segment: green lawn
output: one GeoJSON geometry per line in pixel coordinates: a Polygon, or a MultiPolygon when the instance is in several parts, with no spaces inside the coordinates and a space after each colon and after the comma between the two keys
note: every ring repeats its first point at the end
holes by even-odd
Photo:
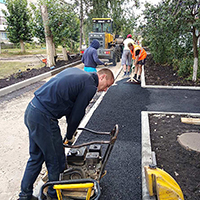
{"type": "MultiPolygon", "coordinates": [[[[0,79],[5,78],[13,74],[18,72],[19,70],[24,71],[25,71],[29,68],[30,69],[35,68],[39,68],[44,67],[44,63],[40,62],[42,63],[33,66],[32,65],[31,67],[29,62],[8,62],[10,61],[6,62],[2,60],[1,59],[2,58],[7,58],[11,57],[13,59],[17,58],[19,56],[33,55],[33,56],[37,54],[42,55],[45,57],[46,53],[46,49],[45,48],[37,47],[39,48],[31,49],[26,49],[26,52],[22,54],[20,49],[1,49],[0,59],[0,75],[0,79]]],[[[62,48],[60,45],[56,50],[57,54],[62,52],[62,48]]],[[[43,58],[40,55],[41,59],[43,58]]],[[[39,62],[39,59],[38,60],[39,62]]]]}
{"type": "Polygon", "coordinates": [[[44,64],[43,63],[33,66],[29,66],[30,63],[28,62],[1,62],[0,60],[0,79],[6,78],[7,77],[13,74],[18,72],[19,70],[24,71],[25,71],[29,68],[30,69],[35,68],[39,68],[44,67],[44,64]]]}

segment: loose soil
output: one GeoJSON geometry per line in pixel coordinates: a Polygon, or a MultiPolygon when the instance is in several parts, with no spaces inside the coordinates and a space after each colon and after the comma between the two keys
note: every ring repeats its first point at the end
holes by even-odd
{"type": "Polygon", "coordinates": [[[178,136],[184,133],[191,132],[198,132],[200,135],[200,126],[189,124],[185,124],[181,122],[181,117],[192,117],[188,115],[180,115],[158,114],[149,114],[152,150],[156,153],[157,166],[162,169],[163,169],[173,177],[177,182],[181,188],[184,195],[185,200],[200,200],[200,153],[191,150],[187,150],[180,145],[177,140],[178,136]]]}
{"type": "Polygon", "coordinates": [[[149,55],[148,54],[147,59],[145,66],[145,81],[147,85],[154,85],[173,86],[200,86],[200,79],[197,81],[196,82],[185,80],[182,78],[178,76],[177,71],[174,70],[172,66],[165,66],[158,64],[155,63],[152,59],[151,55],[149,55]]]}
{"type": "MultiPolygon", "coordinates": [[[[200,80],[196,81],[196,82],[185,80],[182,78],[178,77],[177,72],[173,70],[173,66],[163,66],[155,63],[152,59],[151,55],[147,55],[147,60],[145,66],[145,81],[147,85],[153,85],[174,86],[200,86],[200,80]]],[[[4,88],[5,87],[16,83],[24,80],[38,75],[47,72],[51,70],[49,67],[44,66],[43,68],[37,69],[33,68],[33,69],[18,73],[13,74],[10,76],[3,79],[0,79],[0,88],[4,88]]],[[[81,56],[77,55],[71,59],[67,61],[62,60],[58,60],[56,63],[56,68],[66,65],[77,60],[80,60],[80,57],[81,56]]]]}

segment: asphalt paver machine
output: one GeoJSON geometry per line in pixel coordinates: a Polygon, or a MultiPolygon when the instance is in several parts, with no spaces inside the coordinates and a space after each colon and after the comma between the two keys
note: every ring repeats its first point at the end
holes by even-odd
{"type": "Polygon", "coordinates": [[[39,196],[39,200],[45,200],[46,198],[45,192],[48,186],[52,186],[56,190],[57,194],[59,200],[83,199],[90,200],[88,199],[94,200],[98,200],[100,196],[101,192],[99,184],[101,179],[106,173],[105,167],[110,155],[118,135],[119,130],[118,129],[118,125],[114,125],[116,126],[109,132],[98,132],[90,129],[84,128],[78,128],[78,130],[82,130],[93,134],[102,135],[107,135],[109,138],[109,140],[92,141],[78,145],[74,145],[72,146],[63,144],[65,148],[70,148],[66,156],[67,164],[67,168],[60,176],[60,181],[49,182],[48,179],[45,184],[41,188],[39,196]],[[102,151],[102,146],[104,148],[102,151]]]}

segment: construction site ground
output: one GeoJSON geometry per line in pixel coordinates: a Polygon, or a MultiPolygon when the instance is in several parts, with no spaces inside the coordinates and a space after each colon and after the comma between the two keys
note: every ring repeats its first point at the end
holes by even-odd
{"type": "MultiPolygon", "coordinates": [[[[109,131],[113,128],[115,124],[119,124],[119,135],[107,164],[106,169],[108,173],[102,180],[100,184],[102,189],[101,200],[131,199],[136,200],[143,198],[142,191],[142,185],[141,162],[142,158],[141,153],[142,146],[141,133],[141,112],[145,111],[150,113],[150,126],[151,134],[155,132],[159,134],[154,138],[152,135],[152,141],[156,139],[161,138],[156,144],[152,144],[152,149],[161,151],[156,153],[158,166],[164,169],[175,178],[182,189],[186,200],[191,199],[196,200],[200,198],[200,178],[199,173],[191,173],[191,169],[195,169],[199,170],[199,154],[195,152],[190,152],[181,147],[173,152],[174,147],[178,145],[176,137],[179,134],[186,131],[199,131],[199,126],[188,125],[185,130],[179,123],[179,128],[176,126],[179,120],[175,121],[171,120],[183,113],[185,117],[189,114],[200,114],[199,102],[200,94],[198,88],[193,89],[153,88],[142,87],[137,84],[132,84],[126,83],[129,77],[123,77],[122,70],[115,83],[107,92],[87,123],[85,127],[99,131],[109,131]],[[183,162],[177,164],[177,158],[183,150],[184,152],[183,162]],[[162,151],[170,152],[165,156],[162,162],[160,156],[164,155],[162,151]],[[168,140],[173,141],[171,148],[167,148],[168,140]],[[170,157],[174,158],[168,167],[168,161],[170,157]],[[166,122],[169,126],[162,124],[166,122]],[[188,182],[189,178],[192,182],[188,182]],[[158,117],[159,115],[164,117],[158,117]]],[[[0,125],[1,132],[0,139],[1,146],[0,147],[1,154],[0,161],[0,199],[5,200],[16,200],[20,189],[20,184],[28,157],[28,148],[29,144],[28,137],[28,133],[23,121],[24,113],[26,107],[33,96],[33,92],[48,80],[43,80],[1,97],[0,98],[0,110],[1,114],[0,125]]],[[[81,134],[77,142],[83,142],[95,139],[92,135],[81,134]]],[[[60,119],[61,132],[65,134],[66,127],[65,124],[65,119],[60,119]]],[[[110,67],[116,75],[121,69],[121,62],[115,67],[110,67]]],[[[83,69],[83,65],[78,66],[83,69]]]]}

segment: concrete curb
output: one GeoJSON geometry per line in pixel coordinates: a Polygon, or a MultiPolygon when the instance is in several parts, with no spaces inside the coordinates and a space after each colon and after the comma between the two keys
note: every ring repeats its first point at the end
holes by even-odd
{"type": "Polygon", "coordinates": [[[20,89],[24,87],[34,83],[38,81],[42,80],[56,74],[65,69],[81,63],[82,62],[81,60],[64,66],[53,70],[42,74],[31,78],[15,84],[9,86],[4,88],[0,89],[0,96],[3,96],[12,92],[20,89]]]}
{"type": "MultiPolygon", "coordinates": [[[[56,74],[65,69],[69,67],[71,67],[81,63],[81,60],[75,62],[53,70],[29,79],[23,81],[9,86],[4,88],[0,89],[0,97],[27,86],[41,80],[49,77],[56,74]]],[[[145,77],[144,66],[142,66],[143,70],[142,69],[141,80],[141,87],[146,88],[152,88],[169,89],[185,89],[196,90],[200,90],[200,87],[195,87],[197,86],[192,87],[188,86],[166,86],[146,85],[145,81],[145,77]]]]}
{"type": "Polygon", "coordinates": [[[142,137],[141,154],[142,158],[141,159],[142,177],[142,200],[153,200],[157,199],[154,197],[150,197],[149,194],[147,187],[147,185],[145,175],[144,166],[149,166],[149,164],[152,164],[152,153],[151,148],[150,133],[149,120],[148,116],[148,112],[144,111],[142,111],[141,114],[141,122],[142,126],[141,127],[142,137]]]}

